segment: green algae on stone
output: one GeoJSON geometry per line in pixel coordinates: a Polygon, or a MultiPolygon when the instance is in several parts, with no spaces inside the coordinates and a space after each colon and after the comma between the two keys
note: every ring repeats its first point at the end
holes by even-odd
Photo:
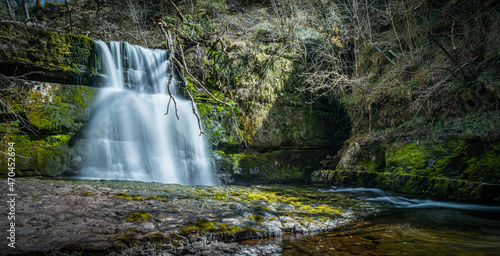
{"type": "Polygon", "coordinates": [[[264,217],[260,215],[250,215],[249,218],[249,220],[252,220],[256,222],[261,222],[266,219],[264,218],[266,217],[264,217]]]}
{"type": "Polygon", "coordinates": [[[144,199],[144,198],[138,195],[131,195],[127,193],[119,193],[114,196],[116,198],[122,198],[128,200],[139,201],[143,201],[144,199]]]}
{"type": "Polygon", "coordinates": [[[215,224],[215,222],[211,222],[205,219],[198,219],[196,222],[196,226],[197,226],[206,231],[211,232],[213,232],[218,229],[217,228],[215,224]]]}
{"type": "Polygon", "coordinates": [[[145,212],[135,212],[128,215],[125,220],[127,222],[151,222],[152,214],[145,212]]]}

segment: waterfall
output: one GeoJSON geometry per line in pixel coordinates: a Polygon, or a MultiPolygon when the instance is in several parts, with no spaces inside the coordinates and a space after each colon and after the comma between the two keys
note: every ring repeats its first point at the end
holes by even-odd
{"type": "Polygon", "coordinates": [[[173,77],[171,87],[177,102],[179,120],[175,117],[173,102],[171,104],[169,114],[164,116],[169,99],[167,87],[169,76],[169,64],[167,50],[154,50],[119,42],[112,42],[108,45],[101,41],[95,41],[96,50],[100,55],[99,61],[106,85],[97,97],[93,112],[84,132],[83,138],[80,142],[84,144],[86,152],[83,161],[83,168],[79,171],[80,178],[91,179],[106,179],[152,181],[170,183],[205,185],[216,185],[213,173],[213,163],[207,155],[208,151],[204,137],[200,135],[196,117],[192,113],[191,102],[183,97],[176,85],[175,77],[173,77]]]}

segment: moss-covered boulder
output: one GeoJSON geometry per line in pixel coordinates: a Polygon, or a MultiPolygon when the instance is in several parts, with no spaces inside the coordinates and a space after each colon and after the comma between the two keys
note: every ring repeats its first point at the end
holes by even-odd
{"type": "Polygon", "coordinates": [[[320,162],[330,154],[336,153],[323,149],[315,149],[311,150],[303,149],[292,149],[288,150],[276,150],[268,152],[251,152],[248,150],[241,153],[225,153],[217,150],[218,168],[221,172],[220,178],[227,182],[234,182],[241,183],[262,181],[267,182],[299,182],[310,181],[310,177],[312,172],[320,168],[320,162]]]}
{"type": "Polygon", "coordinates": [[[456,135],[454,136],[444,136],[434,140],[388,139],[351,139],[350,143],[341,153],[341,158],[337,166],[329,166],[333,171],[318,171],[313,173],[313,181],[345,186],[355,186],[376,187],[409,195],[461,201],[470,201],[496,203],[500,203],[500,140],[499,136],[491,136],[487,138],[475,136],[456,135]]]}
{"type": "Polygon", "coordinates": [[[16,22],[0,21],[0,45],[3,50],[0,53],[0,73],[9,76],[22,76],[31,80],[46,82],[52,82],[66,84],[92,84],[96,75],[94,64],[94,56],[93,51],[94,47],[93,40],[83,35],[74,35],[65,33],[34,24],[28,25],[22,23],[16,22]]]}
{"type": "MultiPolygon", "coordinates": [[[[16,174],[22,176],[59,176],[63,173],[72,170],[78,162],[79,157],[74,152],[71,146],[75,137],[89,118],[90,108],[96,94],[96,88],[80,86],[72,86],[49,83],[31,82],[15,79],[1,78],[0,83],[0,95],[3,105],[0,113],[5,118],[0,121],[0,136],[2,140],[0,151],[7,152],[8,143],[13,142],[16,154],[16,174]]],[[[7,162],[6,154],[0,154],[1,162],[7,162]]],[[[7,170],[2,169],[0,175],[7,175],[7,170]]]]}

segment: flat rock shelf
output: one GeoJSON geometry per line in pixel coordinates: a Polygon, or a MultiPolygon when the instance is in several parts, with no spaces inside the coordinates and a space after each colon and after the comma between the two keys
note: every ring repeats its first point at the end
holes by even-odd
{"type": "MultiPolygon", "coordinates": [[[[274,185],[244,186],[186,186],[171,184],[123,181],[50,180],[30,179],[18,179],[16,183],[16,249],[7,248],[7,254],[67,255],[78,252],[87,255],[149,255],[153,253],[167,255],[246,255],[254,254],[269,255],[280,253],[282,249],[278,244],[256,245],[243,245],[234,242],[248,239],[256,239],[294,234],[307,234],[332,230],[359,219],[364,216],[380,211],[381,207],[378,203],[361,200],[347,193],[327,193],[316,187],[274,185]]],[[[7,187],[1,187],[1,193],[8,194],[7,187]]],[[[2,218],[2,226],[8,225],[7,218],[2,218]]]]}

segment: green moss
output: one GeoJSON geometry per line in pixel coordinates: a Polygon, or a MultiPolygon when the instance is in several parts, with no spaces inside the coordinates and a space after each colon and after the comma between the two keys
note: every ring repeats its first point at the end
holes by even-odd
{"type": "Polygon", "coordinates": [[[151,222],[152,214],[145,212],[135,212],[128,215],[125,220],[127,222],[151,222]]]}
{"type": "Polygon", "coordinates": [[[213,232],[217,230],[217,228],[215,224],[215,222],[211,222],[207,220],[203,219],[198,219],[196,222],[196,226],[197,226],[202,229],[209,232],[213,232]]]}
{"type": "Polygon", "coordinates": [[[132,235],[124,234],[120,234],[115,236],[109,239],[112,240],[118,241],[118,242],[127,246],[129,246],[133,245],[136,241],[136,240],[132,235]]]}
{"type": "Polygon", "coordinates": [[[465,168],[463,177],[469,180],[473,180],[482,182],[495,183],[500,184],[500,143],[491,145],[481,154],[466,161],[465,163],[467,167],[465,168]]]}
{"type": "Polygon", "coordinates": [[[87,191],[80,192],[79,195],[85,197],[91,197],[95,194],[90,191],[86,190],[87,191]]]}
{"type": "Polygon", "coordinates": [[[214,195],[214,199],[220,200],[224,200],[228,198],[228,194],[227,193],[223,193],[219,192],[214,195]]]}
{"type": "Polygon", "coordinates": [[[131,195],[127,193],[119,193],[115,195],[114,198],[122,198],[127,200],[136,201],[143,201],[144,199],[144,198],[138,195],[131,195]]]}
{"type": "Polygon", "coordinates": [[[405,172],[410,172],[418,174],[423,174],[420,172],[424,172],[427,166],[428,161],[432,156],[425,145],[421,145],[416,142],[410,142],[399,146],[399,144],[395,144],[395,150],[390,150],[387,154],[387,166],[395,168],[396,171],[405,172]]]}
{"type": "Polygon", "coordinates": [[[149,234],[147,236],[148,240],[151,240],[157,242],[162,242],[166,241],[166,237],[163,233],[159,232],[155,232],[157,233],[149,234]]]}
{"type": "Polygon", "coordinates": [[[38,26],[28,26],[18,23],[1,23],[4,29],[0,30],[0,35],[4,36],[6,44],[16,45],[8,52],[8,57],[13,60],[20,60],[24,61],[23,65],[33,66],[34,69],[43,71],[44,72],[36,75],[45,76],[49,79],[56,77],[60,80],[64,80],[66,83],[79,84],[91,84],[90,79],[94,70],[93,65],[93,41],[86,36],[66,34],[38,26]]]}
{"type": "Polygon", "coordinates": [[[181,226],[180,229],[181,234],[186,235],[192,234],[195,233],[199,233],[203,231],[201,228],[193,224],[186,224],[188,225],[181,226]]]}
{"type": "MultiPolygon", "coordinates": [[[[72,137],[81,127],[87,118],[88,108],[91,104],[97,91],[93,88],[74,86],[67,86],[36,82],[28,83],[12,80],[14,91],[4,100],[18,115],[26,117],[32,127],[28,130],[24,125],[20,126],[18,121],[12,121],[0,122],[0,126],[6,132],[1,135],[3,140],[16,142],[16,146],[20,157],[16,166],[20,176],[59,176],[63,173],[72,171],[74,167],[71,160],[75,152],[69,145],[72,137]]],[[[0,156],[3,162],[3,156],[0,156]]]]}
{"type": "Polygon", "coordinates": [[[264,218],[266,217],[264,217],[260,215],[251,215],[250,214],[249,219],[254,221],[257,222],[261,222],[266,219],[264,218]]]}
{"type": "Polygon", "coordinates": [[[217,231],[217,233],[225,235],[234,235],[238,233],[243,231],[243,228],[240,226],[229,226],[226,224],[225,223],[221,223],[218,228],[217,231]]]}
{"type": "Polygon", "coordinates": [[[334,184],[342,186],[376,187],[384,190],[415,196],[420,196],[437,199],[444,199],[458,201],[493,202],[500,196],[500,185],[465,180],[436,177],[432,177],[386,172],[374,173],[359,171],[335,170],[337,171],[329,171],[328,179],[334,184]]]}
{"type": "Polygon", "coordinates": [[[338,215],[343,212],[343,210],[339,208],[330,206],[328,205],[319,205],[321,206],[316,206],[308,210],[312,213],[316,213],[333,214],[338,215]]]}

